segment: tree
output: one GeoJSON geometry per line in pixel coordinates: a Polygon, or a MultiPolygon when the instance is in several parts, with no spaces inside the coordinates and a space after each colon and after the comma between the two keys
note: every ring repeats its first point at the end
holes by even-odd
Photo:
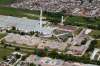
{"type": "Polygon", "coordinates": [[[34,50],[34,54],[38,55],[39,56],[43,56],[42,50],[41,52],[39,49],[35,48],[34,50]]]}
{"type": "Polygon", "coordinates": [[[47,55],[52,58],[57,58],[58,57],[58,53],[54,50],[52,51],[47,55]]]}
{"type": "Polygon", "coordinates": [[[25,35],[27,33],[23,32],[20,32],[20,35],[25,35]]]}
{"type": "Polygon", "coordinates": [[[34,35],[34,31],[32,31],[28,34],[30,35],[34,35]]]}
{"type": "Polygon", "coordinates": [[[19,47],[15,47],[15,51],[20,51],[20,48],[19,47]]]}
{"type": "Polygon", "coordinates": [[[3,40],[2,39],[1,44],[5,44],[5,41],[3,40]]]}
{"type": "Polygon", "coordinates": [[[34,48],[34,54],[35,54],[41,57],[48,56],[48,49],[47,48],[45,49],[40,49],[34,48]]]}
{"type": "Polygon", "coordinates": [[[37,30],[35,33],[36,38],[37,37],[39,37],[39,32],[37,30]]]}
{"type": "Polygon", "coordinates": [[[90,45],[87,51],[93,51],[97,43],[97,41],[95,40],[93,40],[90,45]]]}
{"type": "Polygon", "coordinates": [[[12,30],[16,30],[16,27],[14,26],[12,26],[12,30]]]}
{"type": "Polygon", "coordinates": [[[47,57],[48,55],[48,49],[47,46],[44,50],[44,51],[46,54],[47,57]]]}
{"type": "Polygon", "coordinates": [[[21,56],[22,55],[17,54],[15,55],[18,60],[21,56]]]}
{"type": "Polygon", "coordinates": [[[5,48],[9,45],[6,44],[4,44],[4,48],[5,48]]]}
{"type": "Polygon", "coordinates": [[[30,66],[37,66],[33,63],[31,63],[30,66]]]}
{"type": "Polygon", "coordinates": [[[6,60],[8,58],[5,56],[1,59],[6,60]]]}
{"type": "Polygon", "coordinates": [[[86,37],[81,43],[81,45],[85,45],[87,41],[86,37]]]}

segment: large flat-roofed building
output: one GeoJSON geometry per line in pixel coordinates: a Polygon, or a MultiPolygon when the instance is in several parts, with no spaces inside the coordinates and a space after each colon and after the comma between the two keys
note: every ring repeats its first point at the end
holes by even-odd
{"type": "MultiPolygon", "coordinates": [[[[15,26],[16,28],[17,29],[21,31],[28,32],[32,31],[36,32],[37,31],[45,35],[52,35],[52,30],[53,32],[54,28],[49,26],[41,27],[40,26],[40,21],[38,20],[34,20],[26,18],[21,18],[9,16],[4,16],[0,15],[0,27],[5,28],[15,26]]],[[[42,24],[46,24],[47,22],[46,21],[42,21],[42,24]]]]}

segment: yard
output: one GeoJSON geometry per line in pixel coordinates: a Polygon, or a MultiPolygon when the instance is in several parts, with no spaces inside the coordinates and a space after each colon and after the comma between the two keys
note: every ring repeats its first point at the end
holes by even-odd
{"type": "Polygon", "coordinates": [[[97,40],[96,48],[100,48],[100,40],[97,40]]]}
{"type": "MultiPolygon", "coordinates": [[[[39,19],[40,15],[40,11],[34,10],[30,11],[32,10],[23,9],[19,9],[8,7],[4,7],[0,6],[0,15],[5,15],[19,17],[26,17],[32,19],[39,19]]],[[[58,13],[44,12],[43,13],[43,18],[47,18],[45,19],[48,20],[52,22],[53,21],[54,22],[58,22],[56,23],[60,22],[61,15],[62,14],[58,13]]]]}
{"type": "Polygon", "coordinates": [[[12,54],[10,53],[14,51],[13,50],[6,48],[0,47],[0,61],[3,60],[4,57],[10,55],[8,54],[12,54]]]}
{"type": "Polygon", "coordinates": [[[7,35],[6,33],[0,33],[0,39],[7,35]]]}
{"type": "Polygon", "coordinates": [[[36,14],[40,12],[26,10],[19,9],[7,7],[0,7],[0,15],[6,15],[10,16],[23,17],[27,17],[33,19],[39,19],[39,14],[36,14]]]}
{"type": "Polygon", "coordinates": [[[99,37],[100,39],[100,30],[94,30],[90,33],[90,37],[91,36],[98,39],[99,37]]]}
{"type": "Polygon", "coordinates": [[[0,0],[0,4],[6,4],[14,1],[16,0],[0,0]]]}

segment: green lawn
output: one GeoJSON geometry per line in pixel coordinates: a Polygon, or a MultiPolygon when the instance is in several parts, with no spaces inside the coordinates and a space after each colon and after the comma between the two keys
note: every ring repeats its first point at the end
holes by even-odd
{"type": "Polygon", "coordinates": [[[38,13],[40,12],[26,10],[18,9],[7,7],[0,7],[0,15],[6,15],[19,17],[27,17],[33,19],[39,19],[39,14],[38,13]]]}
{"type": "Polygon", "coordinates": [[[93,30],[90,34],[90,36],[93,36],[95,38],[100,38],[100,30],[93,30]]]}
{"type": "Polygon", "coordinates": [[[0,39],[7,35],[6,33],[0,33],[0,39]]]}
{"type": "MultiPolygon", "coordinates": [[[[0,14],[2,15],[6,15],[20,17],[27,17],[33,19],[39,19],[40,15],[40,11],[34,10],[30,11],[32,10],[23,9],[19,9],[8,7],[1,7],[0,5],[0,14]]],[[[61,14],[59,13],[55,13],[47,12],[43,12],[44,19],[46,16],[47,20],[49,20],[53,21],[51,20],[56,21],[54,20],[60,21],[61,20],[60,17],[61,19],[61,14]]]]}
{"type": "Polygon", "coordinates": [[[1,59],[2,61],[4,56],[8,56],[10,54],[12,54],[10,53],[14,51],[13,50],[6,48],[4,48],[0,47],[0,61],[1,59]]]}
{"type": "Polygon", "coordinates": [[[0,4],[6,4],[14,1],[16,0],[0,0],[0,4]]]}
{"type": "Polygon", "coordinates": [[[100,48],[100,40],[97,40],[96,48],[100,48]]]}

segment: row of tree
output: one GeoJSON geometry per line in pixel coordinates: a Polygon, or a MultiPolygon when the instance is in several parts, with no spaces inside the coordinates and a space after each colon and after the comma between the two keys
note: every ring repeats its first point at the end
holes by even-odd
{"type": "Polygon", "coordinates": [[[38,37],[40,33],[37,31],[36,32],[32,31],[26,33],[26,32],[21,31],[15,28],[17,27],[13,26],[11,30],[6,30],[7,33],[13,33],[23,35],[31,35],[29,36],[36,35],[34,36],[38,37]]]}
{"type": "Polygon", "coordinates": [[[100,65],[100,61],[89,60],[91,59],[88,57],[84,57],[86,56],[79,57],[71,55],[60,53],[60,54],[55,51],[57,50],[48,51],[48,49],[47,48],[43,50],[42,50],[35,48],[34,53],[35,54],[41,57],[47,56],[54,59],[56,58],[57,59],[61,59],[65,61],[68,61],[79,62],[87,64],[93,64],[100,65]]]}

